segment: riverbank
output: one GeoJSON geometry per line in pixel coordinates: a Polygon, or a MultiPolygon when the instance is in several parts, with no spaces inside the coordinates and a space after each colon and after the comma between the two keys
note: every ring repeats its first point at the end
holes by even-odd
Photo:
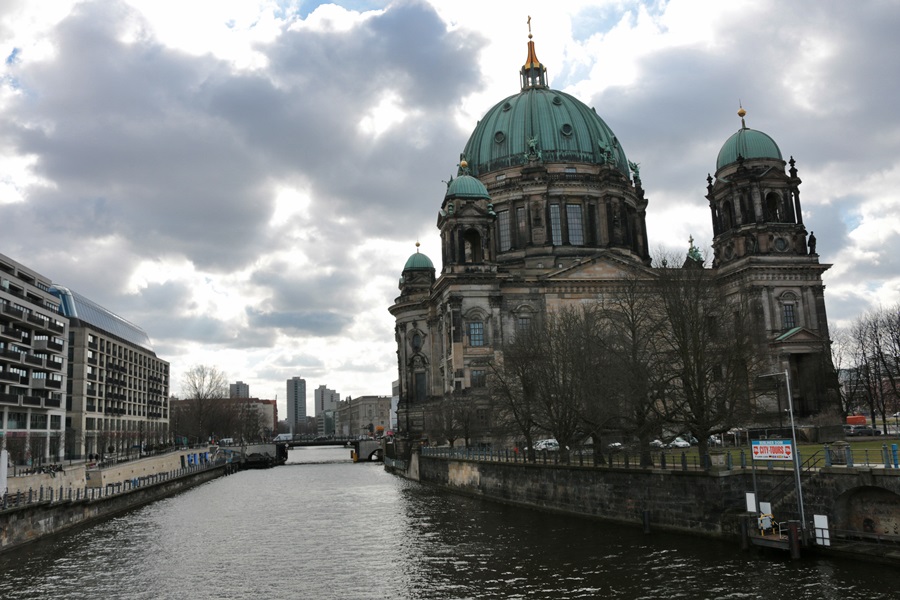
{"type": "MultiPolygon", "coordinates": [[[[800,521],[792,469],[739,467],[725,457],[718,466],[690,466],[685,459],[662,466],[594,465],[591,461],[563,464],[552,461],[528,463],[513,455],[461,451],[457,454],[438,448],[412,452],[406,460],[384,459],[387,471],[456,493],[549,512],[566,514],[643,527],[644,531],[659,530],[708,536],[738,543],[743,527],[755,528],[755,512],[747,512],[747,497],[751,492],[761,502],[768,502],[778,522],[800,521]]],[[[900,522],[900,470],[884,464],[826,465],[804,471],[804,500],[810,541],[822,534],[829,535],[829,546],[815,546],[815,551],[900,564],[900,537],[893,534],[900,522]],[[812,528],[813,515],[827,517],[827,526],[820,531],[812,528]]]]}
{"type": "Polygon", "coordinates": [[[10,492],[0,497],[0,553],[15,549],[42,538],[99,521],[154,501],[167,497],[231,472],[235,466],[222,459],[211,459],[207,447],[203,451],[183,449],[163,455],[108,465],[104,468],[92,463],[68,466],[62,472],[42,473],[8,479],[10,492]]]}

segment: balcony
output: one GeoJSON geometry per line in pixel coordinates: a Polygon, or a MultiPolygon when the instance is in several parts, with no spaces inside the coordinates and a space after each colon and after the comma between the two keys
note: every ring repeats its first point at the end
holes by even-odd
{"type": "Polygon", "coordinates": [[[6,371],[2,371],[4,372],[0,372],[0,381],[5,381],[10,382],[19,383],[21,377],[18,373],[6,371]]]}
{"type": "Polygon", "coordinates": [[[38,339],[33,341],[33,348],[36,350],[49,350],[59,352],[63,351],[63,344],[57,341],[49,339],[38,339]]]}
{"type": "Polygon", "coordinates": [[[0,393],[0,404],[3,404],[17,406],[19,405],[19,396],[15,394],[0,393]]]}
{"type": "Polygon", "coordinates": [[[0,357],[11,360],[17,362],[21,362],[24,353],[6,348],[2,348],[4,349],[0,349],[0,357]]]}
{"type": "MultiPolygon", "coordinates": [[[[24,318],[24,312],[21,310],[16,308],[12,305],[8,303],[2,303],[2,312],[6,314],[16,318],[20,320],[24,318]]],[[[11,289],[9,293],[13,293],[11,289]]],[[[22,294],[14,294],[19,296],[22,294]]]]}
{"type": "Polygon", "coordinates": [[[44,406],[47,408],[61,408],[61,398],[45,398],[44,401],[44,406]]]}
{"type": "Polygon", "coordinates": [[[25,362],[31,365],[38,366],[44,366],[44,358],[30,354],[26,354],[24,357],[25,362]]]}
{"type": "Polygon", "coordinates": [[[50,321],[48,326],[50,330],[58,334],[62,334],[65,330],[64,324],[54,321],[50,321]]]}
{"type": "Polygon", "coordinates": [[[12,340],[17,342],[21,342],[23,338],[23,331],[7,326],[0,326],[0,337],[12,340]]]}
{"type": "Polygon", "coordinates": [[[22,396],[22,403],[24,406],[28,406],[41,407],[43,398],[36,396],[22,396]]]}

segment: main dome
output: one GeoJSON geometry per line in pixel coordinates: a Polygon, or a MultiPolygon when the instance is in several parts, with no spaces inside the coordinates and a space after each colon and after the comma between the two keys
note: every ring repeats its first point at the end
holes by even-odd
{"type": "Polygon", "coordinates": [[[492,107],[479,122],[466,144],[464,153],[470,174],[477,177],[495,170],[526,164],[534,157],[538,157],[545,163],[571,163],[611,164],[628,178],[629,174],[628,161],[614,133],[592,108],[570,95],[550,88],[546,84],[546,70],[534,54],[534,43],[529,41],[529,56],[521,71],[522,79],[522,91],[501,101],[492,107]]]}

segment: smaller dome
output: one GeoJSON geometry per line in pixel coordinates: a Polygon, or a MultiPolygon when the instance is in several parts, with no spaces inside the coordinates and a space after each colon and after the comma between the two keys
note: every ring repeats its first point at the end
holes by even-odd
{"type": "Polygon", "coordinates": [[[424,254],[420,253],[418,251],[411,255],[407,261],[403,270],[421,270],[425,269],[434,270],[434,266],[431,260],[424,254]]]}
{"type": "Polygon", "coordinates": [[[490,201],[490,197],[486,188],[482,182],[476,178],[469,175],[460,175],[451,181],[448,187],[445,197],[486,199],[490,201]]]}
{"type": "Polygon", "coordinates": [[[768,159],[783,160],[780,150],[774,140],[768,135],[760,131],[747,128],[742,128],[730,137],[723,145],[718,155],[717,162],[717,170],[736,162],[739,156],[745,159],[768,159]]]}

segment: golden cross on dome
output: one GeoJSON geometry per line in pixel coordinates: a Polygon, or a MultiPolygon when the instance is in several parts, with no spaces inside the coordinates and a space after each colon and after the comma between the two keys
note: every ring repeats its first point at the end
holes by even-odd
{"type": "Polygon", "coordinates": [[[529,14],[527,21],[528,28],[529,32],[529,40],[532,36],[531,29],[531,17],[529,14]]]}

